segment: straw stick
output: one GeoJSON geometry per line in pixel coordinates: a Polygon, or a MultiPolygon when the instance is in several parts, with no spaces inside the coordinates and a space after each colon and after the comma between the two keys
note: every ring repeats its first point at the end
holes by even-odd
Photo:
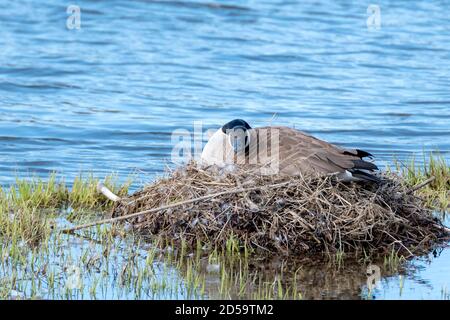
{"type": "Polygon", "coordinates": [[[410,194],[424,187],[429,184],[435,180],[435,176],[433,176],[428,179],[424,181],[416,186],[413,187],[406,192],[406,194],[410,194]]]}
{"type": "MultiPolygon", "coordinates": [[[[74,231],[87,228],[98,225],[107,224],[133,218],[147,214],[153,213],[168,209],[175,207],[206,200],[223,195],[232,194],[264,189],[265,188],[277,188],[282,187],[287,185],[292,182],[290,181],[280,183],[271,185],[264,186],[260,186],[248,188],[238,188],[231,190],[216,193],[203,196],[196,198],[178,202],[172,204],[159,207],[118,217],[105,219],[100,220],[85,224],[80,225],[73,227],[60,230],[60,232],[65,233],[71,233],[74,231]]],[[[109,191],[106,187],[102,186],[105,188],[109,191]]]]}

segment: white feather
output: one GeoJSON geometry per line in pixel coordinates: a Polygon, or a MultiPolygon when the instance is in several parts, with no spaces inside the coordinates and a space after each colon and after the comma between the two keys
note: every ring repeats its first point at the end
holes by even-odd
{"type": "Polygon", "coordinates": [[[203,150],[201,156],[201,165],[216,165],[220,167],[224,167],[228,165],[233,165],[234,153],[231,146],[229,142],[228,136],[219,129],[214,133],[208,141],[203,150]]]}
{"type": "Polygon", "coordinates": [[[352,173],[347,170],[346,170],[342,173],[340,173],[337,175],[340,180],[347,182],[352,181],[356,181],[360,180],[352,175],[352,173]]]}

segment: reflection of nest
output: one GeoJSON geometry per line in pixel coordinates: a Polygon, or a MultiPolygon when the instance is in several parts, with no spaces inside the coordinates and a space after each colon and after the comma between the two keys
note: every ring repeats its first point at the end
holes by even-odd
{"type": "MultiPolygon", "coordinates": [[[[204,288],[205,295],[210,299],[261,299],[269,299],[279,298],[280,288],[284,299],[311,299],[315,300],[322,299],[359,299],[367,297],[368,271],[368,266],[355,259],[348,259],[340,266],[334,261],[325,261],[314,259],[293,259],[289,257],[282,257],[276,256],[266,259],[247,259],[235,256],[228,258],[212,259],[212,263],[217,263],[218,268],[216,272],[208,270],[211,260],[205,256],[198,265],[197,272],[205,277],[204,288]],[[222,274],[220,270],[226,270],[226,280],[217,279],[222,274]]],[[[394,270],[387,268],[382,261],[372,261],[376,266],[380,266],[380,277],[388,277],[398,273],[405,274],[404,269],[394,270]]],[[[177,259],[173,266],[180,269],[184,277],[188,271],[187,264],[183,264],[177,259]]]]}
{"type": "Polygon", "coordinates": [[[221,174],[214,170],[199,169],[193,162],[118,202],[112,211],[115,217],[151,210],[151,213],[141,215],[130,220],[135,230],[147,235],[163,237],[176,243],[183,239],[190,245],[199,241],[224,248],[227,240],[233,237],[258,251],[274,254],[305,254],[347,252],[364,254],[389,252],[393,249],[408,254],[424,252],[448,235],[441,223],[425,208],[422,200],[407,191],[400,178],[394,175],[383,177],[384,182],[379,185],[337,182],[334,177],[305,177],[263,176],[246,172],[225,173],[221,174]],[[169,208],[162,210],[154,210],[164,206],[169,208]],[[171,206],[179,201],[183,204],[171,206]]]}

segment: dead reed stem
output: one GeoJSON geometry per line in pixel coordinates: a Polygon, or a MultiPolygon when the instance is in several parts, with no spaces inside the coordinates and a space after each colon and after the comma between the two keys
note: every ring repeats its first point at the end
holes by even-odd
{"type": "MultiPolygon", "coordinates": [[[[114,223],[128,219],[139,217],[139,216],[165,210],[172,208],[210,199],[211,198],[217,197],[229,194],[239,193],[252,191],[264,188],[277,188],[288,185],[289,181],[272,185],[265,186],[261,186],[250,188],[240,188],[232,190],[220,192],[199,197],[159,207],[118,217],[99,220],[91,223],[84,224],[69,228],[61,229],[60,232],[65,233],[71,233],[74,231],[91,227],[98,225],[114,223]]],[[[112,201],[119,201],[122,199],[118,199],[112,201]]]]}

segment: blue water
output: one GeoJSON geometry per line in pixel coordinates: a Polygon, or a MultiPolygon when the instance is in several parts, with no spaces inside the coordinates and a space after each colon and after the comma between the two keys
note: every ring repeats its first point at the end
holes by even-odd
{"type": "Polygon", "coordinates": [[[70,178],[82,171],[93,171],[98,177],[116,170],[122,177],[135,172],[145,181],[149,181],[171,161],[172,132],[177,129],[193,130],[193,121],[202,121],[202,130],[217,127],[234,118],[244,118],[254,126],[272,124],[295,126],[325,140],[345,146],[359,147],[373,153],[380,164],[390,163],[394,155],[402,159],[423,151],[439,150],[450,159],[450,4],[446,1],[376,1],[381,10],[380,29],[367,27],[367,3],[359,1],[196,1],[155,1],[145,0],[75,1],[81,7],[81,28],[69,30],[66,25],[68,2],[55,1],[0,0],[0,185],[10,184],[16,176],[38,175],[45,177],[54,170],[70,178]]]}

